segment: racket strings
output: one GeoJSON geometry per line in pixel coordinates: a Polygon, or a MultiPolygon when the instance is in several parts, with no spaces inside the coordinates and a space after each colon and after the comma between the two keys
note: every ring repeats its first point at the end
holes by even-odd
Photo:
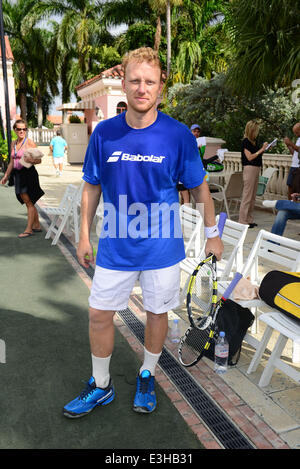
{"type": "Polygon", "coordinates": [[[181,360],[184,365],[189,365],[198,359],[200,355],[202,355],[205,349],[209,348],[210,342],[210,335],[214,335],[213,334],[210,329],[200,330],[195,328],[191,328],[186,336],[183,341],[180,352],[181,360]]]}
{"type": "Polygon", "coordinates": [[[190,306],[194,319],[201,318],[209,314],[210,309],[214,292],[214,278],[212,266],[203,264],[205,265],[201,266],[191,285],[190,294],[190,306]]]}

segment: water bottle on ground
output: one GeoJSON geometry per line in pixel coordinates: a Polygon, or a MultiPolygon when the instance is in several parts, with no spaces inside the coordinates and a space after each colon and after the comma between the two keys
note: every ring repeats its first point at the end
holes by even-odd
{"type": "Polygon", "coordinates": [[[225,332],[221,331],[215,345],[215,364],[214,369],[216,373],[221,374],[225,373],[227,370],[228,361],[229,349],[229,345],[227,340],[225,336],[225,332]]]}
{"type": "Polygon", "coordinates": [[[172,323],[170,334],[170,338],[171,342],[175,343],[179,343],[180,341],[180,332],[179,321],[178,319],[174,319],[172,323]]]}

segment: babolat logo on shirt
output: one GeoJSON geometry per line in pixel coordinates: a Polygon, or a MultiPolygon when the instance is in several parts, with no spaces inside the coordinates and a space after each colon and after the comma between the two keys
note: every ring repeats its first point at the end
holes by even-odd
{"type": "Polygon", "coordinates": [[[107,163],[111,163],[116,162],[120,159],[123,161],[129,161],[138,162],[142,161],[145,162],[162,163],[162,162],[165,157],[165,156],[146,155],[125,153],[121,151],[116,151],[108,158],[107,163]]]}

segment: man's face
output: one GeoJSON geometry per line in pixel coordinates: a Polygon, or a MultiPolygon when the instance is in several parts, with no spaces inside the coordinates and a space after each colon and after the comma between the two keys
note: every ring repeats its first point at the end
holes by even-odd
{"type": "Polygon", "coordinates": [[[131,61],[127,64],[125,77],[122,83],[123,90],[126,94],[128,103],[128,108],[130,108],[137,112],[146,113],[153,108],[157,108],[157,101],[162,89],[161,75],[160,68],[152,63],[131,61]]]}
{"type": "Polygon", "coordinates": [[[196,128],[192,130],[192,132],[195,137],[196,138],[200,137],[201,132],[199,128],[196,128]]]}

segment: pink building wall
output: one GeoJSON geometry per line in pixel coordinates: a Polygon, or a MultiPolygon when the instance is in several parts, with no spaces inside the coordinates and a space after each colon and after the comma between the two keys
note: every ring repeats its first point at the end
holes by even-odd
{"type": "Polygon", "coordinates": [[[119,96],[113,95],[104,95],[94,99],[96,109],[90,110],[92,109],[87,109],[84,111],[85,121],[88,126],[88,131],[89,135],[91,134],[97,124],[102,120],[108,119],[113,117],[117,115],[117,108],[119,103],[127,103],[126,96],[118,95],[119,96]],[[97,107],[103,112],[103,117],[100,117],[99,114],[97,116],[97,107]]]}
{"type": "MultiPolygon", "coordinates": [[[[76,91],[82,102],[93,103],[93,109],[84,109],[85,122],[88,124],[89,134],[93,131],[95,127],[101,120],[105,120],[114,117],[121,111],[117,109],[119,103],[125,103],[125,108],[127,105],[127,100],[122,88],[122,81],[123,75],[122,66],[119,64],[82,83],[76,87],[76,91]]],[[[90,103],[86,107],[91,108],[90,103]]]]}

